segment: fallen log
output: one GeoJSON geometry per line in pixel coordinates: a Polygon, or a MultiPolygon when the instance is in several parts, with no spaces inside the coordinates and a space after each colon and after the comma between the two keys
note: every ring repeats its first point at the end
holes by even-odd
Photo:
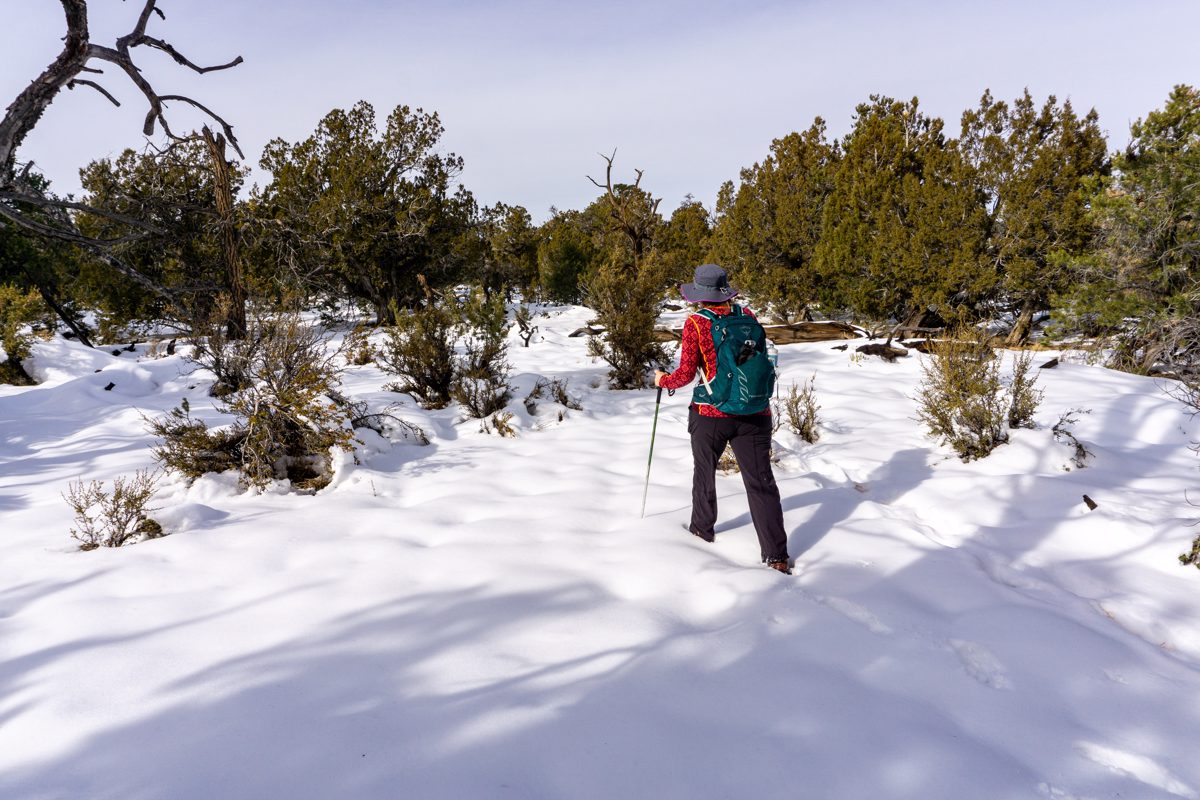
{"type": "MultiPolygon", "coordinates": [[[[838,322],[800,322],[784,325],[765,325],[766,336],[776,345],[862,338],[862,332],[850,325],[838,322]]],[[[661,342],[681,341],[683,329],[655,328],[653,340],[661,342]]]]}
{"type": "Polygon", "coordinates": [[[884,343],[869,343],[857,347],[855,351],[867,355],[876,355],[889,362],[893,362],[900,357],[905,357],[909,354],[906,349],[894,347],[884,343]]]}
{"type": "Polygon", "coordinates": [[[770,325],[764,326],[769,339],[777,345],[786,344],[862,338],[863,334],[860,330],[848,324],[839,322],[798,322],[785,325],[770,325]]]}
{"type": "Polygon", "coordinates": [[[657,342],[676,342],[681,341],[682,333],[681,328],[680,330],[665,328],[655,328],[653,331],[653,340],[657,342]]]}

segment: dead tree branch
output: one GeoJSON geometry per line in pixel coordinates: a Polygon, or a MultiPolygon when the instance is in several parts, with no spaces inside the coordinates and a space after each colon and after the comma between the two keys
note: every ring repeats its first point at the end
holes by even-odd
{"type": "Polygon", "coordinates": [[[155,0],[145,0],[132,31],[117,39],[113,48],[90,42],[87,0],[61,0],[67,29],[63,49],[50,65],[25,88],[7,108],[0,122],[0,204],[7,206],[2,213],[5,219],[39,234],[90,247],[111,247],[115,242],[89,239],[80,234],[67,216],[65,225],[32,218],[10,202],[17,200],[43,207],[54,206],[63,210],[88,212],[106,216],[105,212],[60,200],[45,193],[29,180],[29,166],[19,173],[16,168],[17,150],[61,90],[79,85],[94,88],[116,105],[121,105],[114,96],[97,81],[78,77],[82,74],[103,74],[102,70],[89,65],[92,61],[104,61],[116,65],[143,94],[149,106],[142,130],[149,137],[158,124],[170,139],[180,139],[170,129],[164,111],[167,100],[190,104],[219,124],[228,143],[244,158],[230,124],[202,103],[186,96],[174,94],[160,95],[137,66],[131,52],[134,48],[144,47],[165,52],[179,64],[202,74],[234,67],[242,62],[241,55],[226,63],[207,67],[197,65],[164,40],[147,34],[147,27],[152,16],[165,17],[155,0]]]}
{"type": "Polygon", "coordinates": [[[597,187],[605,190],[609,205],[610,215],[617,228],[629,241],[633,251],[635,263],[640,264],[643,256],[652,241],[657,224],[657,211],[660,201],[640,190],[640,184],[643,174],[643,170],[635,169],[636,179],[630,187],[633,191],[623,196],[617,192],[612,182],[612,171],[616,153],[615,148],[611,156],[599,154],[606,162],[606,181],[602,184],[590,176],[587,178],[597,187]]]}

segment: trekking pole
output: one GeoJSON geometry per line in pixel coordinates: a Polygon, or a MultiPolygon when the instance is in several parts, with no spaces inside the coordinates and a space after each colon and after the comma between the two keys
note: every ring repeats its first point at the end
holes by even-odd
{"type": "MultiPolygon", "coordinates": [[[[657,423],[658,415],[663,390],[660,385],[657,390],[654,416],[645,483],[644,487],[641,510],[641,517],[644,518],[649,482],[650,474],[657,423]]],[[[669,390],[669,396],[674,394],[674,390],[669,390]]]]}

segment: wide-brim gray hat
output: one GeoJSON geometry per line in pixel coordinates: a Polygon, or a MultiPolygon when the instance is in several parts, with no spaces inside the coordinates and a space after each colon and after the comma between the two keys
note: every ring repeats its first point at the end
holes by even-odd
{"type": "Polygon", "coordinates": [[[699,302],[718,303],[725,302],[737,296],[738,291],[729,286],[726,270],[715,264],[704,264],[697,267],[694,274],[694,282],[682,284],[680,290],[684,299],[690,302],[699,302]]]}

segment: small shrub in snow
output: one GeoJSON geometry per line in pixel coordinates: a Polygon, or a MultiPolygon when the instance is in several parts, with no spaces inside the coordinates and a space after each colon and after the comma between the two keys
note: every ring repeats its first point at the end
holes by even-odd
{"type": "Polygon", "coordinates": [[[216,379],[209,392],[213,397],[224,397],[249,386],[252,380],[249,374],[250,365],[257,357],[264,344],[264,338],[272,334],[270,319],[261,314],[256,315],[256,324],[249,327],[244,337],[231,338],[223,321],[227,316],[230,301],[228,297],[222,296],[213,312],[204,320],[193,325],[189,342],[193,347],[188,359],[212,373],[216,379]]]}
{"type": "Polygon", "coordinates": [[[549,396],[551,400],[569,409],[579,410],[583,407],[580,402],[568,394],[566,387],[566,381],[558,378],[548,380],[540,376],[524,402],[527,412],[532,415],[536,413],[537,401],[549,396]]]}
{"type": "Polygon", "coordinates": [[[1036,375],[1032,370],[1033,355],[1031,351],[1022,351],[1015,357],[1012,377],[1009,384],[1008,392],[1010,401],[1008,415],[1008,420],[1010,428],[1034,428],[1034,416],[1043,396],[1043,392],[1035,387],[1036,375]]]}
{"type": "Polygon", "coordinates": [[[374,352],[369,340],[369,329],[365,326],[356,326],[347,336],[344,348],[347,354],[347,363],[357,366],[362,366],[374,362],[374,352]]]}
{"type": "Polygon", "coordinates": [[[501,292],[489,297],[478,291],[464,305],[464,353],[456,359],[451,397],[460,404],[470,417],[482,419],[503,409],[511,396],[508,380],[507,345],[505,339],[508,329],[505,304],[501,292]]]}
{"type": "Polygon", "coordinates": [[[819,437],[818,422],[818,411],[820,407],[816,402],[815,391],[815,375],[806,382],[802,388],[793,383],[786,398],[782,399],[783,415],[789,428],[793,433],[809,443],[815,443],[819,437]]]}
{"type": "Polygon", "coordinates": [[[401,378],[395,383],[400,392],[413,395],[426,409],[444,408],[451,401],[451,390],[454,383],[454,355],[458,324],[457,314],[443,305],[432,303],[420,309],[396,315],[396,324],[385,331],[385,340],[376,355],[381,368],[401,378]]]}
{"type": "Polygon", "coordinates": [[[1192,565],[1200,570],[1200,535],[1193,541],[1191,551],[1180,555],[1178,559],[1183,566],[1192,565]]]}
{"type": "Polygon", "coordinates": [[[1087,459],[1093,455],[1074,435],[1070,429],[1078,420],[1078,414],[1088,414],[1091,410],[1071,409],[1062,414],[1059,419],[1052,428],[1053,437],[1057,441],[1068,444],[1072,449],[1072,462],[1076,468],[1083,468],[1087,466],[1087,459]]]}
{"type": "Polygon", "coordinates": [[[63,496],[73,510],[75,526],[70,530],[71,536],[81,542],[80,549],[89,550],[99,547],[114,547],[163,535],[162,527],[148,515],[155,510],[147,506],[157,485],[158,474],[147,470],[140,470],[130,479],[119,477],[114,480],[111,493],[105,491],[101,481],[72,482],[63,496]]]}
{"type": "Polygon", "coordinates": [[[1008,413],[1011,405],[1001,382],[1000,364],[989,345],[979,337],[970,335],[936,343],[931,348],[931,357],[922,363],[923,379],[918,391],[918,417],[932,434],[951,446],[963,461],[984,457],[1001,444],[1008,441],[1008,413]]]}
{"type": "Polygon", "coordinates": [[[181,475],[191,480],[210,472],[221,472],[237,468],[240,463],[238,447],[242,438],[237,431],[226,428],[211,430],[205,423],[190,416],[190,405],[185,397],[180,406],[171,410],[163,417],[147,421],[147,427],[159,440],[152,450],[155,458],[163,468],[181,475]]]}
{"type": "Polygon", "coordinates": [[[488,434],[495,433],[504,438],[515,438],[517,434],[516,429],[511,425],[514,415],[510,412],[499,412],[491,417],[481,419],[480,431],[488,434]]]}
{"type": "Polygon", "coordinates": [[[288,479],[296,488],[314,490],[326,485],[331,477],[329,455],[331,448],[351,449],[353,408],[335,399],[341,370],[337,364],[341,351],[328,348],[326,338],[317,330],[304,324],[297,313],[291,312],[272,317],[254,316],[250,321],[244,359],[237,368],[242,387],[226,394],[217,409],[235,418],[229,427],[212,430],[202,421],[192,418],[187,403],[148,424],[152,433],[161,438],[154,452],[164,466],[192,479],[206,472],[237,468],[243,485],[262,487],[277,479],[288,479]]]}

